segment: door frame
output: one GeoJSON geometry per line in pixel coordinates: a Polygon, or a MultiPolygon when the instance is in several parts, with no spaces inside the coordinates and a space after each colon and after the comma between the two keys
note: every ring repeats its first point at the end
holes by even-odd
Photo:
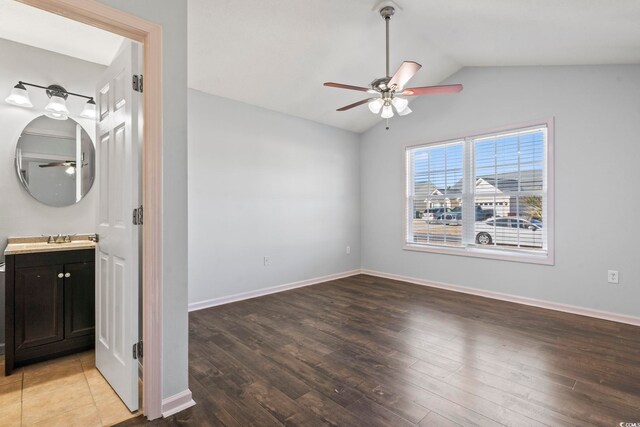
{"type": "Polygon", "coordinates": [[[162,143],[163,139],[162,126],[162,29],[160,25],[105,5],[95,0],[16,0],[22,3],[84,23],[131,39],[144,44],[144,90],[143,94],[144,110],[142,165],[142,195],[144,210],[144,221],[142,232],[142,307],[144,347],[143,376],[143,413],[150,420],[162,417],[162,293],[163,285],[162,262],[163,243],[162,226],[162,143]]]}

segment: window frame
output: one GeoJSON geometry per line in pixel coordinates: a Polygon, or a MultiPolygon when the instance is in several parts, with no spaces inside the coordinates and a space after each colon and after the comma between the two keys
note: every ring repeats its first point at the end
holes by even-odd
{"type": "MultiPolygon", "coordinates": [[[[404,168],[403,185],[403,215],[402,250],[499,260],[548,265],[555,265],[554,219],[554,117],[551,118],[486,130],[471,132],[449,138],[442,138],[435,140],[405,145],[402,152],[404,168]],[[522,131],[538,127],[546,127],[546,140],[544,180],[546,196],[545,226],[547,237],[547,250],[545,254],[537,250],[485,247],[473,245],[464,245],[460,247],[454,247],[409,243],[413,214],[413,207],[409,206],[412,192],[413,168],[409,159],[411,151],[421,147],[430,147],[463,141],[463,175],[473,174],[471,140],[503,133],[522,131]]],[[[473,194],[465,187],[462,196],[473,199],[473,194]]],[[[469,235],[473,231],[463,230],[463,234],[469,235]]],[[[463,177],[464,184],[470,180],[463,177]]]]}

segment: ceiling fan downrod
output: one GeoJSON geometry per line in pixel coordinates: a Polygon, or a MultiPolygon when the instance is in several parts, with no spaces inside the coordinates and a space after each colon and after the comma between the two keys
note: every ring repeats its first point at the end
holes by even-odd
{"type": "Polygon", "coordinates": [[[386,74],[385,74],[387,78],[390,78],[389,66],[390,62],[390,52],[389,29],[389,25],[391,17],[395,12],[395,8],[391,6],[386,6],[382,8],[381,7],[380,12],[381,16],[385,19],[386,33],[386,74]]]}

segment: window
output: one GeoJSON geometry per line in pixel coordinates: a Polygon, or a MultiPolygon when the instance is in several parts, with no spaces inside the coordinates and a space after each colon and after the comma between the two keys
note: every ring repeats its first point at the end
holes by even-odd
{"type": "Polygon", "coordinates": [[[406,195],[407,211],[405,241],[405,249],[419,250],[544,263],[553,263],[553,253],[550,238],[553,224],[550,206],[552,158],[548,134],[551,122],[534,126],[463,137],[444,142],[406,148],[406,195]]]}

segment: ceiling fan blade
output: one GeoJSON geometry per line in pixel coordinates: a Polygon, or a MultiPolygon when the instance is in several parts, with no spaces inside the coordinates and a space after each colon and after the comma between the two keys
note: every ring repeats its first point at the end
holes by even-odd
{"type": "Polygon", "coordinates": [[[370,89],[369,88],[356,86],[337,83],[331,82],[326,82],[325,81],[324,86],[337,88],[353,90],[366,92],[370,89]]]}
{"type": "Polygon", "coordinates": [[[346,106],[340,108],[335,111],[345,111],[361,105],[365,104],[370,101],[377,98],[368,98],[346,106]]]}
{"type": "Polygon", "coordinates": [[[407,96],[435,95],[442,94],[450,94],[457,93],[463,90],[463,84],[455,84],[451,85],[431,86],[426,87],[406,88],[400,95],[407,96]]]}
{"type": "Polygon", "coordinates": [[[45,164],[37,165],[41,168],[54,167],[64,167],[75,166],[75,161],[66,161],[64,162],[52,162],[45,164]]]}
{"type": "Polygon", "coordinates": [[[407,82],[414,76],[421,67],[421,65],[415,62],[411,61],[404,61],[393,76],[387,85],[392,88],[395,86],[396,90],[402,90],[407,82]]]}

